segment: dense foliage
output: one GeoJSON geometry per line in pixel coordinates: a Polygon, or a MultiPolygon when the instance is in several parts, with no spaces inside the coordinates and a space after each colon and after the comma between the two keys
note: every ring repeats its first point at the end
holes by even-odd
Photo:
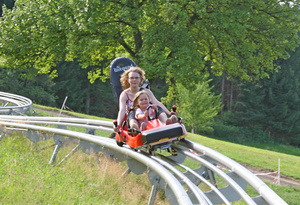
{"type": "Polygon", "coordinates": [[[0,18],[2,15],[2,11],[3,13],[2,7],[4,6],[9,9],[12,9],[14,5],[15,1],[16,0],[3,0],[5,1],[0,1],[0,18]]]}
{"type": "Polygon", "coordinates": [[[300,74],[299,70],[300,66],[300,47],[298,47],[296,51],[291,53],[291,57],[287,60],[281,60],[276,62],[281,68],[276,73],[270,74],[270,78],[263,79],[255,84],[240,82],[238,86],[239,94],[235,103],[231,106],[227,106],[227,112],[222,115],[221,119],[222,123],[219,122],[215,124],[215,135],[222,138],[231,138],[238,141],[268,141],[273,140],[288,144],[292,144],[298,146],[300,145],[300,74]],[[272,135],[274,139],[270,139],[272,135]]]}
{"type": "Polygon", "coordinates": [[[299,44],[299,0],[290,1],[264,0],[237,1],[219,0],[200,1],[194,0],[179,1],[161,0],[150,1],[116,0],[101,1],[59,0],[44,1],[40,0],[7,0],[0,14],[0,55],[1,77],[0,86],[1,90],[18,94],[31,98],[34,102],[47,105],[61,106],[64,98],[68,96],[67,105],[74,110],[112,118],[116,117],[117,109],[112,97],[109,82],[105,81],[109,76],[109,64],[114,57],[129,56],[146,71],[146,76],[151,82],[151,88],[157,97],[169,106],[173,103],[178,104],[189,128],[197,128],[198,132],[205,131],[219,111],[218,120],[213,124],[214,132],[211,136],[237,139],[241,141],[251,140],[270,141],[274,137],[288,144],[299,145],[299,66],[299,50],[292,52],[299,44]],[[214,80],[207,84],[207,73],[214,80]],[[220,109],[219,96],[221,92],[222,111],[220,109]],[[57,78],[51,81],[49,77],[41,73],[57,78]],[[289,56],[288,50],[292,57],[285,61],[289,56]],[[277,73],[272,73],[280,67],[277,73]]]}
{"type": "Polygon", "coordinates": [[[196,133],[200,133],[207,132],[211,131],[211,125],[215,116],[219,113],[221,109],[221,105],[220,96],[215,95],[211,90],[212,89],[207,82],[201,82],[196,85],[194,90],[192,91],[187,90],[184,86],[178,84],[178,92],[179,104],[178,115],[183,117],[185,125],[188,130],[192,130],[196,133]]]}
{"type": "Polygon", "coordinates": [[[0,65],[7,67],[25,68],[33,67],[42,73],[51,72],[52,76],[57,75],[53,68],[59,61],[79,59],[83,67],[102,64],[104,60],[108,60],[104,70],[94,69],[89,72],[89,76],[92,81],[99,77],[104,79],[109,76],[108,63],[117,56],[128,55],[139,65],[146,70],[150,78],[158,76],[176,81],[186,86],[187,78],[191,82],[195,83],[202,79],[203,73],[210,71],[216,75],[221,75],[224,71],[230,76],[237,76],[242,79],[249,80],[267,76],[266,71],[274,70],[273,59],[288,57],[286,50],[293,49],[298,43],[299,39],[297,33],[299,29],[298,1],[256,0],[247,1],[237,0],[232,1],[222,0],[199,1],[195,0],[181,1],[159,0],[152,1],[114,0],[103,1],[59,0],[46,1],[40,0],[20,0],[15,2],[15,6],[12,10],[4,8],[0,24],[0,65]],[[294,6],[290,7],[290,2],[294,2],[294,6]],[[211,62],[208,68],[206,62],[211,62]]]}
{"type": "Polygon", "coordinates": [[[54,88],[54,83],[49,76],[44,74],[36,76],[34,71],[29,69],[23,70],[19,70],[0,68],[0,91],[21,95],[26,97],[30,99],[35,103],[50,106],[55,106],[56,104],[55,102],[57,98],[54,88]]]}
{"type": "Polygon", "coordinates": [[[57,68],[58,77],[53,80],[56,83],[54,88],[59,100],[58,105],[62,105],[63,102],[66,96],[68,96],[66,104],[69,108],[75,111],[98,116],[112,118],[116,118],[118,110],[113,98],[112,91],[109,81],[105,82],[101,82],[98,78],[92,85],[89,81],[87,77],[87,71],[93,69],[91,66],[85,69],[81,68],[77,61],[69,62],[63,61],[57,64],[56,70],[57,68]]]}

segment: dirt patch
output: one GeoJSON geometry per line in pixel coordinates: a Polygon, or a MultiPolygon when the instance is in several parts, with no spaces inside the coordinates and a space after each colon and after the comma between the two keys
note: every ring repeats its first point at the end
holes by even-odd
{"type": "MultiPolygon", "coordinates": [[[[240,164],[243,166],[254,174],[256,174],[258,178],[259,178],[263,181],[274,183],[278,180],[278,174],[277,172],[275,173],[264,175],[260,175],[262,174],[274,172],[272,171],[260,168],[254,167],[249,166],[245,164],[240,164]]],[[[294,178],[281,175],[280,175],[279,179],[280,185],[287,186],[295,187],[300,189],[300,180],[294,179],[294,178]]]]}

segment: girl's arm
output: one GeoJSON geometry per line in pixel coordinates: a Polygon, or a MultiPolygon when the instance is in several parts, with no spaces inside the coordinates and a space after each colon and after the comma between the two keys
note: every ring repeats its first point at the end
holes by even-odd
{"type": "Polygon", "coordinates": [[[143,113],[139,111],[141,110],[137,109],[136,112],[136,118],[139,120],[145,120],[146,118],[147,116],[148,118],[149,112],[147,109],[144,113],[143,113]]]}
{"type": "Polygon", "coordinates": [[[152,91],[146,88],[144,90],[147,92],[150,98],[151,103],[152,103],[161,107],[165,112],[168,116],[172,115],[172,113],[159,101],[158,101],[152,92],[152,91]]]}

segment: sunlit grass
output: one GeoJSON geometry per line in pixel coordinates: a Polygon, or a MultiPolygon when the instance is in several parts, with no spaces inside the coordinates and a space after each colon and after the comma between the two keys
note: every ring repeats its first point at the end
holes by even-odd
{"type": "Polygon", "coordinates": [[[281,174],[287,176],[294,177],[292,178],[300,179],[300,157],[298,156],[290,155],[282,153],[246,146],[209,138],[199,135],[192,134],[188,133],[187,139],[189,139],[200,144],[202,144],[221,153],[230,158],[240,163],[246,164],[250,166],[263,168],[272,171],[278,171],[278,159],[280,159],[280,166],[281,174]]]}
{"type": "MultiPolygon", "coordinates": [[[[151,185],[147,178],[146,174],[138,175],[131,174],[120,177],[127,168],[126,162],[117,163],[107,159],[101,154],[96,155],[94,154],[88,155],[79,150],[62,162],[61,166],[54,166],[68,155],[77,144],[71,144],[61,148],[54,164],[49,166],[49,161],[52,155],[55,143],[52,138],[34,143],[30,142],[25,136],[19,137],[18,136],[10,137],[5,136],[0,143],[1,147],[0,154],[0,175],[1,179],[0,188],[0,204],[146,204],[151,190],[151,185]]],[[[298,171],[300,167],[297,149],[294,156],[280,153],[280,146],[278,152],[273,152],[246,146],[239,145],[192,134],[188,134],[187,139],[197,142],[213,149],[241,163],[273,170],[277,170],[278,157],[281,159],[281,174],[300,178],[298,171]]],[[[272,189],[290,205],[297,205],[300,189],[266,183],[272,189]]],[[[185,165],[193,169],[199,168],[201,164],[187,158],[184,162],[185,165]]],[[[162,191],[160,191],[156,200],[156,204],[168,204],[162,191]]],[[[217,184],[219,188],[227,186],[225,181],[216,175],[217,184]]],[[[251,196],[257,196],[257,192],[253,188],[247,185],[247,193],[251,196]]],[[[96,135],[108,137],[110,133],[97,130],[96,135]]],[[[85,132],[86,128],[71,127],[67,128],[79,132],[85,132]]],[[[205,192],[211,189],[202,182],[200,185],[205,192]]],[[[43,112],[39,111],[39,116],[50,116],[49,112],[43,112]]],[[[239,205],[246,204],[243,200],[232,203],[239,205]]],[[[83,117],[91,119],[91,116],[79,114],[83,117]]],[[[163,155],[168,156],[171,154],[162,152],[163,155]]],[[[104,119],[95,116],[93,119],[104,119]]],[[[179,168],[183,172],[186,170],[179,168]]]]}
{"type": "MultiPolygon", "coordinates": [[[[50,146],[54,143],[53,139],[32,143],[28,138],[16,136],[11,137],[5,136],[1,141],[0,159],[1,171],[1,179],[0,188],[1,192],[0,199],[0,204],[146,204],[150,195],[151,185],[145,174],[141,175],[137,175],[131,174],[121,177],[121,175],[127,168],[124,162],[118,163],[106,158],[101,153],[88,155],[79,150],[64,161],[59,166],[55,166],[74,148],[74,144],[61,148],[53,165],[48,164],[54,148],[50,146]]],[[[157,198],[156,200],[162,204],[167,203],[157,198]]]]}
{"type": "Polygon", "coordinates": [[[103,120],[112,121],[112,120],[107,118],[101,117],[79,113],[66,110],[62,110],[59,108],[55,108],[41,105],[35,104],[34,105],[34,110],[37,112],[33,115],[44,116],[59,117],[60,110],[62,114],[67,114],[72,115],[78,117],[93,119],[103,120]],[[44,111],[38,108],[43,108],[45,109],[54,111],[58,113],[59,114],[55,114],[45,111],[44,111]]]}

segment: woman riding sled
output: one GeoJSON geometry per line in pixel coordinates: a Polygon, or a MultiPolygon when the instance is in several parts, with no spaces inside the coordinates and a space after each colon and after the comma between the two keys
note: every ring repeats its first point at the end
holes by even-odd
{"type": "Polygon", "coordinates": [[[131,108],[133,104],[133,100],[138,92],[142,89],[147,92],[151,102],[152,103],[158,106],[159,118],[160,122],[166,123],[167,119],[168,119],[167,115],[171,116],[178,113],[172,111],[171,113],[160,101],[158,101],[155,97],[151,90],[145,88],[141,88],[142,83],[145,79],[145,72],[141,68],[137,67],[132,67],[125,71],[121,76],[120,81],[122,85],[123,91],[120,95],[119,102],[119,109],[117,121],[117,126],[113,128],[117,132],[119,132],[123,122],[127,113],[127,126],[139,130],[139,124],[135,116],[135,109],[131,108]]]}

